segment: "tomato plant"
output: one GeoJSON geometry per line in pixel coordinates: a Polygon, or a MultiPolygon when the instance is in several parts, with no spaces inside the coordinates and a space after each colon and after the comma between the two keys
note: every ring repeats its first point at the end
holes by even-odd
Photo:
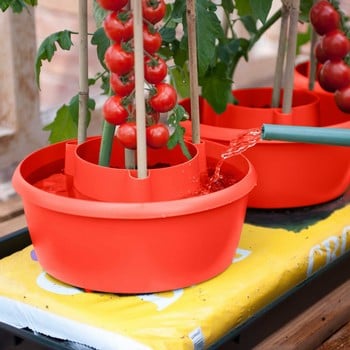
{"type": "Polygon", "coordinates": [[[130,0],[97,0],[97,1],[102,8],[106,10],[115,11],[117,11],[121,9],[126,6],[129,1],[130,0]]]}
{"type": "Polygon", "coordinates": [[[338,12],[328,1],[324,0],[320,0],[313,5],[310,11],[310,20],[315,30],[319,35],[323,35],[328,33],[339,28],[340,22],[340,16],[338,12]]]}
{"type": "Polygon", "coordinates": [[[124,147],[128,148],[129,149],[136,149],[137,144],[136,131],[136,126],[135,122],[129,122],[121,124],[117,129],[116,134],[116,135],[118,139],[124,147]]]}
{"type": "Polygon", "coordinates": [[[340,110],[346,113],[350,113],[350,85],[348,85],[348,86],[340,90],[337,90],[335,93],[335,100],[337,105],[340,110]]]}
{"type": "Polygon", "coordinates": [[[328,60],[322,66],[318,74],[318,80],[320,84],[323,89],[329,92],[334,92],[347,86],[350,84],[350,68],[344,61],[340,60],[336,61],[332,61],[328,60]]]}
{"type": "Polygon", "coordinates": [[[129,113],[124,103],[124,102],[123,98],[117,95],[113,95],[106,100],[103,106],[103,110],[102,110],[105,120],[114,125],[119,125],[126,122],[127,119],[129,115],[129,113]]]}
{"type": "Polygon", "coordinates": [[[350,42],[346,35],[342,31],[338,30],[333,31],[328,33],[322,38],[322,46],[324,54],[329,60],[338,60],[342,59],[349,53],[350,49],[350,42]]]}
{"type": "MultiPolygon", "coordinates": [[[[196,1],[197,19],[196,24],[199,37],[197,44],[198,70],[199,86],[202,92],[202,97],[207,100],[216,112],[220,113],[225,110],[228,103],[234,103],[232,92],[232,84],[235,79],[235,71],[240,59],[248,59],[250,51],[263,35],[281,16],[280,8],[271,11],[272,0],[226,1],[219,2],[209,1],[196,1]],[[243,36],[235,29],[238,21],[246,30],[243,36]],[[219,10],[227,20],[227,26],[222,26],[221,18],[218,14],[219,10]]],[[[165,61],[172,60],[173,64],[167,69],[172,83],[182,97],[189,97],[188,46],[186,9],[186,0],[168,1],[164,15],[164,0],[140,0],[143,12],[145,25],[149,26],[160,34],[162,40],[160,49],[156,51],[165,61]],[[178,34],[183,31],[183,36],[178,34]]],[[[108,57],[112,50],[106,55],[111,43],[104,30],[103,24],[110,11],[125,12],[129,0],[98,0],[93,2],[93,17],[96,22],[96,28],[91,37],[91,44],[96,48],[96,52],[101,65],[101,71],[89,79],[90,86],[99,84],[104,95],[110,94],[110,66],[120,77],[131,72],[129,62],[134,60],[131,44],[133,40],[128,41],[124,39],[118,44],[129,44],[128,49],[121,45],[124,51],[128,53],[126,62],[121,62],[122,72],[115,68],[115,60],[108,57]]],[[[35,65],[36,81],[39,87],[41,69],[44,61],[51,61],[57,49],[70,50],[73,44],[72,37],[78,35],[76,31],[62,30],[50,35],[43,41],[38,50],[35,65]]],[[[65,122],[70,118],[72,124],[77,122],[78,114],[75,103],[70,102],[58,109],[55,119],[50,125],[50,142],[56,142],[67,138],[65,133],[59,131],[65,129],[65,122]],[[72,117],[67,118],[62,112],[69,110],[72,117]]],[[[184,112],[177,104],[169,115],[168,119],[174,119],[170,144],[174,146],[181,141],[182,130],[179,123],[184,117],[184,112]]],[[[0,4],[0,9],[3,11],[10,7],[15,11],[25,8],[25,4],[35,4],[37,0],[2,0],[0,4]]],[[[300,17],[301,21],[307,21],[311,4],[311,0],[301,0],[301,10],[300,17]]],[[[89,106],[89,113],[93,108],[93,97],[89,106]]],[[[72,138],[76,135],[71,133],[68,138],[72,138]]]]}
{"type": "Polygon", "coordinates": [[[159,123],[150,126],[146,128],[146,137],[147,145],[152,148],[161,148],[166,146],[170,136],[168,128],[163,124],[159,123]]]}
{"type": "Polygon", "coordinates": [[[162,82],[165,78],[167,74],[168,71],[166,62],[160,57],[158,56],[145,56],[144,63],[144,72],[146,81],[147,81],[152,84],[156,84],[162,82]]]}
{"type": "Polygon", "coordinates": [[[155,92],[152,92],[150,97],[148,101],[152,109],[157,112],[163,113],[167,112],[171,110],[175,107],[177,100],[177,93],[174,87],[167,83],[160,83],[155,85],[155,92]]]}
{"type": "Polygon", "coordinates": [[[117,12],[112,12],[108,13],[103,23],[104,29],[107,37],[117,43],[130,40],[133,36],[133,19],[131,11],[119,11],[117,12]]]}
{"type": "Polygon", "coordinates": [[[143,16],[145,20],[153,24],[155,24],[159,22],[164,18],[166,11],[166,5],[164,1],[165,0],[142,0],[142,6],[143,16]]]}
{"type": "Polygon", "coordinates": [[[129,73],[133,69],[134,65],[134,54],[132,48],[125,43],[120,44],[116,43],[107,48],[105,55],[105,61],[106,65],[110,71],[117,74],[122,75],[129,73]]]}

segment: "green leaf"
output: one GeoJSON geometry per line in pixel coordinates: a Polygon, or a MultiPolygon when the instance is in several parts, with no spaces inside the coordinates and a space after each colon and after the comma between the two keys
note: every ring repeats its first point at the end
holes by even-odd
{"type": "Polygon", "coordinates": [[[57,44],[64,50],[69,50],[73,44],[71,39],[71,35],[73,32],[66,30],[60,31],[52,34],[45,39],[41,44],[37,52],[35,60],[35,73],[37,86],[38,86],[40,90],[40,74],[42,65],[42,61],[46,60],[50,62],[52,59],[54,54],[57,50],[57,44]]]}
{"type": "Polygon", "coordinates": [[[242,56],[248,61],[249,42],[247,39],[239,38],[237,39],[230,39],[223,42],[218,46],[218,56],[221,62],[227,66],[227,72],[233,71],[232,69],[237,63],[242,56]]]}
{"type": "Polygon", "coordinates": [[[72,97],[68,105],[69,111],[70,114],[75,124],[78,125],[79,111],[79,95],[76,95],[72,97]]]}
{"type": "Polygon", "coordinates": [[[184,140],[185,128],[180,125],[180,121],[187,120],[188,115],[183,107],[177,104],[170,115],[168,117],[168,124],[173,128],[173,132],[171,135],[167,144],[167,147],[170,149],[174,148],[178,144],[179,144],[184,155],[189,159],[191,159],[191,155],[186,146],[184,140]]]}
{"type": "Polygon", "coordinates": [[[23,9],[27,8],[27,5],[34,6],[38,5],[37,4],[37,0],[0,0],[0,8],[4,13],[10,6],[14,13],[18,13],[22,12],[23,9]]]}
{"type": "Polygon", "coordinates": [[[172,84],[175,88],[179,96],[182,98],[188,97],[190,94],[189,72],[187,68],[187,64],[182,67],[176,66],[169,67],[169,73],[171,78],[171,82],[172,84]]]}
{"type": "Polygon", "coordinates": [[[174,19],[182,19],[185,13],[186,9],[186,0],[176,0],[173,5],[173,7],[171,13],[171,18],[174,19]]]}
{"type": "MultiPolygon", "coordinates": [[[[56,116],[53,122],[44,127],[44,130],[50,131],[49,142],[54,143],[65,140],[77,137],[78,122],[79,114],[79,95],[74,95],[71,99],[68,105],[64,105],[57,111],[56,116]]],[[[88,126],[90,122],[91,118],[91,113],[95,108],[95,99],[89,98],[88,102],[87,125],[88,126]]]]}
{"type": "Polygon", "coordinates": [[[226,12],[228,13],[232,13],[234,10],[234,5],[232,0],[222,0],[222,5],[226,12]]]}
{"type": "MultiPolygon", "coordinates": [[[[70,101],[68,105],[70,114],[73,119],[74,123],[78,125],[79,111],[79,94],[73,96],[70,101]]],[[[87,125],[88,127],[91,117],[91,113],[95,108],[95,100],[91,98],[89,98],[88,103],[87,125]]]]}
{"type": "Polygon", "coordinates": [[[254,34],[257,33],[258,29],[257,30],[256,22],[252,16],[247,15],[245,16],[240,17],[240,20],[243,24],[245,28],[250,34],[254,34]]]}
{"type": "Polygon", "coordinates": [[[239,16],[253,15],[252,14],[252,9],[250,3],[250,1],[244,0],[235,0],[236,8],[239,16]]]}
{"type": "Polygon", "coordinates": [[[266,20],[272,5],[272,0],[249,0],[250,6],[252,11],[252,15],[263,23],[265,23],[266,20]]]}
{"type": "Polygon", "coordinates": [[[93,3],[93,15],[96,25],[97,29],[98,28],[102,27],[103,21],[106,16],[107,12],[107,11],[102,8],[98,3],[96,0],[94,0],[93,3]]]}
{"type": "Polygon", "coordinates": [[[162,27],[161,29],[160,27],[159,33],[161,34],[162,40],[162,41],[167,43],[172,42],[176,39],[176,32],[175,27],[171,28],[172,27],[162,27]]]}
{"type": "Polygon", "coordinates": [[[313,0],[301,0],[300,5],[300,13],[299,17],[301,21],[305,22],[309,22],[309,13],[311,8],[313,4],[313,0]]]}
{"type": "Polygon", "coordinates": [[[172,44],[173,48],[173,54],[172,54],[175,64],[181,67],[185,65],[188,60],[188,53],[187,48],[183,48],[179,43],[178,41],[174,41],[172,44]]]}
{"type": "Polygon", "coordinates": [[[54,143],[65,140],[75,138],[77,137],[77,125],[74,121],[72,117],[70,107],[64,104],[57,112],[54,121],[49,124],[45,126],[43,130],[50,131],[49,140],[50,143],[54,143]]]}
{"type": "Polygon", "coordinates": [[[219,114],[224,112],[228,103],[233,103],[234,101],[231,90],[232,90],[232,81],[227,75],[226,71],[226,67],[224,63],[220,62],[210,73],[208,73],[201,83],[202,87],[202,95],[209,103],[213,108],[215,112],[219,114]]]}
{"type": "MultiPolygon", "coordinates": [[[[219,20],[212,8],[213,4],[209,1],[203,0],[199,0],[196,4],[196,10],[197,24],[196,28],[198,40],[197,41],[198,70],[198,76],[204,76],[209,66],[215,63],[217,40],[223,39],[225,36],[219,20]]],[[[187,25],[186,22],[184,28],[185,34],[182,43],[182,47],[187,46],[187,25]]]]}
{"type": "Polygon", "coordinates": [[[311,37],[311,29],[309,25],[307,31],[303,33],[304,32],[299,32],[297,36],[297,54],[301,53],[300,52],[301,46],[302,46],[309,42],[311,37]]]}
{"type": "Polygon", "coordinates": [[[105,65],[104,59],[105,53],[107,49],[110,45],[110,41],[106,35],[103,28],[98,28],[94,33],[91,40],[91,44],[96,46],[98,59],[103,67],[107,70],[107,68],[105,65]]]}

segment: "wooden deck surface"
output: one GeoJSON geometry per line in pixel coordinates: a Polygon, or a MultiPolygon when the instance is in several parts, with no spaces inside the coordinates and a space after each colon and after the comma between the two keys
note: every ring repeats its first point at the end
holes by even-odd
{"type": "Polygon", "coordinates": [[[23,213],[23,208],[21,199],[17,196],[12,196],[9,200],[5,201],[0,201],[0,237],[4,236],[10,233],[22,228],[26,226],[26,222],[25,217],[23,213]]]}

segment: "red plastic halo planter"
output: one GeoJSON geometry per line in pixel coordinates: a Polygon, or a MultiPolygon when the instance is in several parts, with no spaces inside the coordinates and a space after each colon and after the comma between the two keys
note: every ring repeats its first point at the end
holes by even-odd
{"type": "MultiPolygon", "coordinates": [[[[255,146],[247,150],[244,154],[252,163],[258,173],[258,184],[249,196],[248,207],[266,209],[299,207],[313,205],[329,201],[343,194],[350,183],[350,151],[349,147],[323,145],[281,141],[270,141],[260,140],[255,146]]],[[[281,113],[280,109],[264,108],[270,104],[272,89],[268,88],[234,90],[235,97],[240,101],[241,105],[230,105],[223,114],[217,116],[205,100],[201,99],[201,138],[226,144],[251,128],[260,128],[263,123],[308,126],[343,127],[350,128],[349,117],[343,113],[343,118],[336,118],[334,125],[332,114],[325,115],[319,111],[318,95],[305,90],[295,90],[291,115],[285,115],[281,113]]],[[[181,103],[190,113],[189,101],[185,100],[181,103]]],[[[190,133],[190,123],[185,123],[188,132],[190,133]]]]}
{"type": "MultiPolygon", "coordinates": [[[[67,143],[58,143],[34,152],[24,159],[17,168],[13,177],[13,185],[22,198],[29,231],[39,262],[47,273],[60,280],[72,285],[90,290],[121,293],[141,293],[168,290],[189,286],[209,279],[222,272],[231,264],[239,239],[245,215],[248,195],[256,184],[256,174],[249,161],[243,156],[236,156],[224,162],[223,171],[236,177],[236,183],[216,192],[174,200],[139,202],[110,202],[72,198],[68,195],[62,196],[37,188],[33,184],[50,175],[63,170],[67,143]]],[[[217,143],[203,142],[208,163],[217,162],[225,147],[217,143]]]]}

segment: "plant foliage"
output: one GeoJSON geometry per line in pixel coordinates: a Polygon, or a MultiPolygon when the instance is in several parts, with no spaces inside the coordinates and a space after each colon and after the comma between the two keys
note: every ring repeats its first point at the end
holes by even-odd
{"type": "MultiPolygon", "coordinates": [[[[232,84],[235,78],[235,72],[238,62],[242,59],[249,60],[249,52],[261,37],[280,17],[280,9],[271,14],[272,0],[223,0],[219,1],[205,0],[196,0],[196,11],[197,15],[196,28],[198,37],[197,42],[198,76],[202,97],[206,99],[217,113],[222,113],[226,108],[227,104],[235,102],[232,92],[232,84]],[[248,34],[243,37],[238,34],[237,24],[243,25],[248,34]],[[222,14],[222,18],[218,16],[219,10],[222,14]]],[[[186,11],[186,0],[177,0],[167,6],[167,13],[164,24],[160,30],[163,41],[160,55],[171,63],[168,68],[171,80],[181,97],[189,97],[188,45],[186,11]]],[[[90,85],[100,83],[102,94],[109,94],[109,73],[104,62],[104,54],[110,43],[101,26],[107,13],[93,0],[93,12],[97,30],[91,34],[91,44],[96,46],[97,55],[101,64],[101,72],[89,80],[90,85]]],[[[78,108],[75,97],[69,103],[62,106],[58,111],[55,120],[44,129],[51,132],[49,139],[54,142],[75,136],[78,108]],[[65,131],[60,133],[60,129],[65,131]]],[[[52,34],[43,41],[38,50],[35,63],[36,81],[40,89],[40,74],[43,60],[51,61],[58,47],[64,50],[70,50],[72,45],[71,35],[76,33],[66,29],[52,34]]],[[[36,5],[38,0],[0,0],[0,7],[3,12],[10,6],[15,12],[19,12],[28,5],[36,5]]],[[[307,16],[314,0],[301,0],[301,7],[300,20],[309,21],[307,16]]],[[[184,110],[175,110],[170,120],[178,122],[184,116],[184,110]]],[[[170,142],[170,146],[181,138],[183,131],[179,126],[170,142]]],[[[94,109],[95,101],[90,98],[89,112],[94,109]]],[[[309,39],[305,36],[300,39],[300,44],[309,39]]]]}

